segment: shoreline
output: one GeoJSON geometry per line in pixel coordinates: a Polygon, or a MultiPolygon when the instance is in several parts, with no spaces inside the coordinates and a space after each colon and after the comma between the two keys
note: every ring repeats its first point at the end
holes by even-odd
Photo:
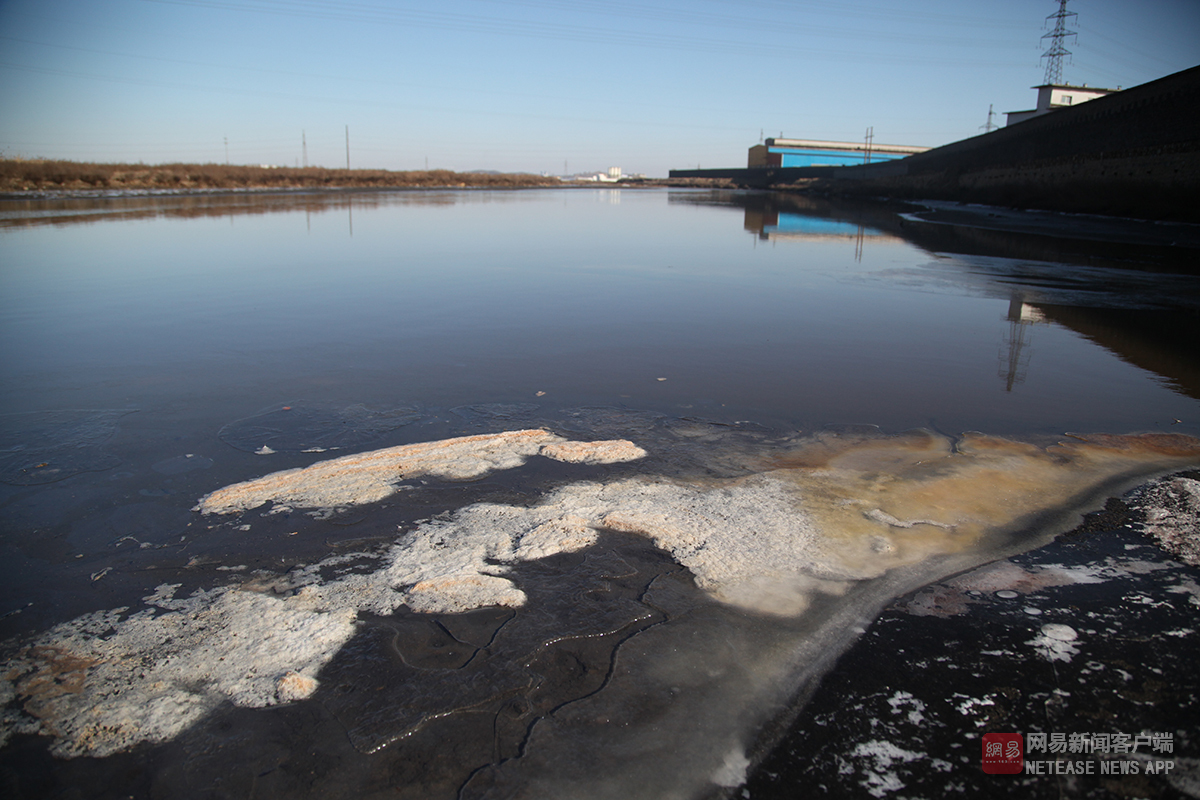
{"type": "Polygon", "coordinates": [[[79,196],[207,194],[217,192],[252,192],[357,191],[430,189],[435,190],[476,188],[497,189],[560,188],[608,186],[633,187],[672,185],[713,185],[713,181],[672,180],[668,178],[626,178],[616,181],[566,179],[553,175],[436,169],[396,171],[380,169],[349,169],[314,167],[287,167],[217,164],[141,164],[78,162],[55,160],[0,160],[0,199],[14,199],[45,194],[79,196]]]}
{"type": "Polygon", "coordinates": [[[939,580],[894,599],[803,701],[795,717],[750,770],[741,796],[772,800],[807,790],[825,797],[938,796],[952,786],[981,797],[1010,797],[1019,792],[1031,797],[1196,797],[1195,680],[1188,666],[1195,653],[1190,625],[1197,602],[1195,559],[1167,549],[1147,529],[1154,490],[1200,474],[1192,469],[1160,478],[1107,501],[1104,510],[1085,514],[1079,526],[1041,547],[939,580]],[[1030,734],[1141,734],[1153,730],[1174,744],[1164,752],[1085,750],[1039,751],[1030,734]],[[1026,766],[1020,775],[990,775],[981,770],[980,743],[983,733],[1012,730],[1027,737],[1026,766]],[[1173,761],[1172,771],[1153,776],[1145,764],[1155,758],[1173,761]],[[1069,783],[1053,776],[1063,774],[1062,758],[1071,762],[1069,783]]]}
{"type": "Polygon", "coordinates": [[[661,179],[640,179],[609,183],[578,181],[523,185],[455,184],[427,184],[372,186],[268,186],[157,188],[140,188],[136,187],[95,189],[75,188],[54,188],[0,191],[0,201],[10,201],[56,199],[103,199],[153,197],[201,197],[231,195],[291,195],[312,194],[327,195],[359,193],[418,192],[484,190],[493,191],[521,191],[551,189],[587,189],[608,188],[631,189],[656,188],[736,188],[725,182],[719,182],[661,179]]]}

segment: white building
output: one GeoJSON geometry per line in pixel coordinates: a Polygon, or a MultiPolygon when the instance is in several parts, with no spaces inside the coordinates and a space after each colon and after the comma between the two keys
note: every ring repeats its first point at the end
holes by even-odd
{"type": "Polygon", "coordinates": [[[1033,87],[1038,90],[1037,107],[1033,110],[1006,112],[1006,125],[1011,125],[1054,110],[1075,105],[1120,91],[1120,86],[1116,89],[1108,89],[1062,84],[1049,84],[1033,87]]]}

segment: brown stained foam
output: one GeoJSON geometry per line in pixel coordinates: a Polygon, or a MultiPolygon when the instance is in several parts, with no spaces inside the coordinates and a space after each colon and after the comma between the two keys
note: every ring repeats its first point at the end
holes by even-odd
{"type": "Polygon", "coordinates": [[[544,430],[522,430],[495,434],[478,435],[395,447],[323,461],[306,468],[276,472],[261,478],[232,485],[204,496],[195,509],[205,513],[235,513],[273,502],[309,508],[326,508],[376,502],[394,493],[397,482],[417,476],[427,475],[453,480],[471,480],[496,470],[518,467],[529,457],[540,454],[553,459],[573,463],[612,463],[635,460],[644,456],[646,451],[627,441],[571,442],[544,430]]]}
{"type": "MultiPolygon", "coordinates": [[[[301,699],[315,691],[319,671],[352,636],[357,613],[390,614],[403,604],[419,612],[453,613],[489,605],[522,606],[527,598],[507,576],[518,563],[590,546],[604,527],[646,536],[691,571],[699,587],[723,603],[763,614],[803,615],[813,594],[840,595],[852,583],[938,555],[957,555],[957,563],[987,561],[997,542],[1028,526],[1037,514],[1093,501],[1096,490],[1200,462],[1200,442],[1186,437],[1093,437],[1044,448],[973,434],[958,442],[920,431],[900,437],[818,435],[780,457],[771,452],[739,457],[756,474],[734,479],[685,480],[654,476],[566,484],[529,507],[477,503],[407,533],[382,558],[382,568],[322,582],[315,576],[290,597],[224,587],[175,600],[170,585],[146,598],[147,610],[100,612],[54,628],[0,669],[0,696],[24,704],[24,717],[0,716],[0,741],[15,731],[36,731],[55,737],[54,752],[63,756],[110,754],[144,741],[166,741],[223,702],[256,708],[301,699]]],[[[626,442],[574,443],[540,430],[445,440],[346,457],[228,487],[201,499],[200,511],[226,513],[272,501],[314,506],[341,505],[386,497],[400,478],[423,473],[461,479],[516,465],[537,453],[566,460],[625,460],[645,452],[626,442]]],[[[1055,530],[1034,530],[1029,542],[1045,541],[1055,530]]],[[[730,450],[720,450],[713,459],[730,462],[730,450]]]]}
{"type": "Polygon", "coordinates": [[[1079,437],[1047,448],[974,433],[966,434],[955,448],[949,439],[922,431],[888,439],[860,437],[816,437],[794,452],[770,461],[776,475],[793,483],[802,496],[802,506],[823,533],[829,549],[844,569],[866,578],[931,555],[957,552],[977,544],[989,534],[1011,531],[1038,512],[1080,502],[1094,488],[1125,475],[1137,478],[1200,461],[1200,441],[1179,434],[1079,437]]]}

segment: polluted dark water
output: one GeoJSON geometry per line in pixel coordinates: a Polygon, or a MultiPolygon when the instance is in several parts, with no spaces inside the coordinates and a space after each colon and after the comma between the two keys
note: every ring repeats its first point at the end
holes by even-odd
{"type": "MultiPolygon", "coordinates": [[[[874,686],[862,664],[910,665],[900,619],[933,591],[963,595],[952,577],[1037,551],[1124,492],[1174,473],[1114,525],[1169,530],[1171,556],[1127,529],[1121,546],[1071,551],[1073,583],[1121,587],[1086,595],[1096,607],[1133,595],[1164,611],[1162,671],[1187,671],[1200,574],[1187,560],[1200,451],[1200,234],[1195,227],[940,204],[852,203],[731,190],[599,189],[252,194],[0,199],[0,782],[7,797],[702,798],[942,794],[967,780],[977,794],[1060,793],[1061,784],[978,782],[978,721],[943,719],[919,760],[920,713],[940,690],[874,686]],[[823,686],[857,700],[845,715],[823,686]],[[878,725],[879,705],[911,722],[878,725]]],[[[1004,607],[979,618],[1033,626],[971,637],[972,622],[914,613],[928,640],[944,629],[990,653],[1039,634],[1038,614],[1004,607]]],[[[1064,615],[1040,633],[1085,650],[1101,666],[1130,652],[1064,615]]],[[[1086,785],[1077,796],[1187,796],[1189,783],[1163,780],[1116,788],[1086,785]]],[[[1180,771],[1200,765],[1200,732],[1170,716],[1180,771]]],[[[947,709],[1000,702],[986,670],[947,709]]],[[[1094,729],[1156,725],[1126,704],[1094,729]]],[[[1040,566],[982,591],[1017,597],[1040,566]]],[[[1013,716],[984,722],[1032,725],[1037,716],[1007,695],[1013,716]]],[[[1172,674],[1159,674],[1147,697],[1172,697],[1172,674]]],[[[1091,607],[1063,589],[1061,605],[1091,607]]]]}

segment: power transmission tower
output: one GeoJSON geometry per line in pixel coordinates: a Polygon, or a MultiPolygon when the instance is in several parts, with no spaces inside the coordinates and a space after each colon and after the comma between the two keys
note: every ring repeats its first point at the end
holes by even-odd
{"type": "Polygon", "coordinates": [[[864,163],[869,164],[871,160],[871,155],[872,145],[874,137],[873,126],[866,128],[865,139],[865,158],[864,163]]]}
{"type": "Polygon", "coordinates": [[[303,167],[306,168],[308,167],[307,158],[306,137],[306,133],[302,129],[302,145],[303,167]]]}
{"type": "Polygon", "coordinates": [[[1042,39],[1051,39],[1051,46],[1041,57],[1047,59],[1044,85],[1057,85],[1062,83],[1062,72],[1063,56],[1071,56],[1071,52],[1065,48],[1063,42],[1068,37],[1074,37],[1078,34],[1066,27],[1068,18],[1077,16],[1076,12],[1070,12],[1066,10],[1068,0],[1057,0],[1059,7],[1058,11],[1046,17],[1047,21],[1055,19],[1054,29],[1049,33],[1044,35],[1042,39]]]}
{"type": "Polygon", "coordinates": [[[993,111],[994,104],[989,104],[989,110],[986,124],[980,127],[987,133],[995,129],[999,128],[1000,126],[993,122],[994,114],[994,109],[993,111]]]}

